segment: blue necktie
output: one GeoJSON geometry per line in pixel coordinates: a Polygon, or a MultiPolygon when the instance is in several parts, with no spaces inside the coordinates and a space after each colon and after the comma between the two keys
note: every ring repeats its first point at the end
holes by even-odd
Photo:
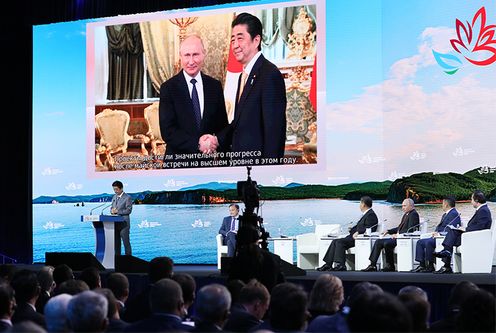
{"type": "Polygon", "coordinates": [[[235,231],[235,218],[232,218],[231,225],[231,231],[235,231]]]}
{"type": "Polygon", "coordinates": [[[193,84],[192,95],[192,99],[193,109],[195,117],[195,121],[198,129],[200,129],[201,118],[201,114],[200,105],[198,94],[196,87],[197,80],[192,78],[190,82],[193,84]]]}

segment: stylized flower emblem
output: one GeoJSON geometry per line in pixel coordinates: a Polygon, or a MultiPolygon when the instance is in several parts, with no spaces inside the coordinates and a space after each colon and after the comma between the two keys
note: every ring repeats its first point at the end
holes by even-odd
{"type": "Polygon", "coordinates": [[[485,7],[481,7],[474,16],[471,24],[467,21],[465,26],[460,20],[456,19],[456,30],[458,39],[452,39],[450,40],[452,47],[466,59],[474,65],[482,66],[486,66],[496,62],[496,38],[495,40],[496,25],[486,25],[486,14],[485,7]]]}

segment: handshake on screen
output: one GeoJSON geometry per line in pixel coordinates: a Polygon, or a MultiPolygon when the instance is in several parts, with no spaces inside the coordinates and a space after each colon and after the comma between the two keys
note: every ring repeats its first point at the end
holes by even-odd
{"type": "Polygon", "coordinates": [[[204,135],[200,137],[198,147],[200,151],[204,154],[208,154],[215,153],[219,145],[217,138],[215,135],[208,134],[204,134],[204,135]]]}

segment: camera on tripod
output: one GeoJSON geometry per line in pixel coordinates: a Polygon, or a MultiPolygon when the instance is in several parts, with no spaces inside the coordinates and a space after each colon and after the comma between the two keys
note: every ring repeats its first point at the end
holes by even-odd
{"type": "Polygon", "coordinates": [[[245,211],[240,217],[240,227],[246,225],[250,225],[258,230],[261,241],[261,247],[268,250],[268,243],[269,233],[265,231],[263,224],[263,218],[258,215],[260,192],[256,181],[253,181],[250,176],[251,167],[247,165],[247,180],[237,182],[237,192],[240,199],[245,205],[245,211]]]}

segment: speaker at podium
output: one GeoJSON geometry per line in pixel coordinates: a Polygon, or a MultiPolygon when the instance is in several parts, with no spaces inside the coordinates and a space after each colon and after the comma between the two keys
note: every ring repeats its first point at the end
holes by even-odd
{"type": "Polygon", "coordinates": [[[81,215],[81,222],[90,222],[93,224],[95,232],[96,242],[95,256],[100,263],[107,269],[115,269],[115,257],[120,255],[121,243],[120,236],[121,224],[125,222],[123,217],[118,215],[106,215],[102,214],[98,215],[92,215],[90,211],[90,215],[81,215]]]}

